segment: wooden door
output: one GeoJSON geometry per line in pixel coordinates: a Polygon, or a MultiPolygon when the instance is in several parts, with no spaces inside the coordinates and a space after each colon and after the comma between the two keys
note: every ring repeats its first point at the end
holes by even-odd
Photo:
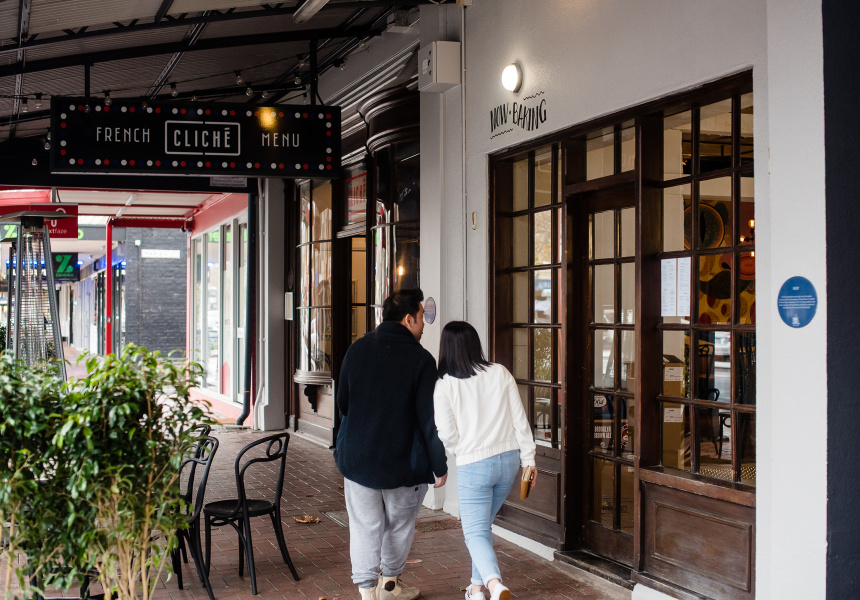
{"type": "Polygon", "coordinates": [[[580,542],[587,550],[625,564],[632,564],[634,517],[634,434],[636,406],[634,391],[637,370],[635,362],[635,225],[634,190],[632,186],[614,191],[571,196],[568,200],[568,210],[573,218],[573,251],[579,258],[575,276],[580,279],[581,294],[572,300],[571,315],[578,315],[580,326],[569,328],[568,346],[580,348],[577,359],[584,376],[578,389],[571,389],[568,400],[581,422],[579,451],[582,479],[578,487],[581,525],[580,542]]]}

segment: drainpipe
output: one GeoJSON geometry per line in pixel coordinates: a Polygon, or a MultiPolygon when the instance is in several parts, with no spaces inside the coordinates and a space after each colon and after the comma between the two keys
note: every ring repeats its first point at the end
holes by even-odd
{"type": "Polygon", "coordinates": [[[244,332],[245,346],[243,395],[243,408],[241,414],[237,417],[236,425],[241,425],[249,415],[251,410],[252,364],[252,355],[255,339],[252,333],[253,327],[253,318],[255,307],[254,291],[255,287],[256,255],[256,241],[257,219],[255,201],[257,197],[253,194],[248,194],[248,245],[246,271],[246,308],[244,332]]]}
{"type": "Polygon", "coordinates": [[[113,281],[112,266],[113,259],[112,250],[112,220],[108,219],[106,226],[106,278],[105,301],[105,355],[112,353],[112,301],[113,303],[112,292],[113,281]]]}

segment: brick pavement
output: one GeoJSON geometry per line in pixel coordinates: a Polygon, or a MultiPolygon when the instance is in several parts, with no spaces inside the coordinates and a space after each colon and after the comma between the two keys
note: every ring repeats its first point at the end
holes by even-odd
{"type": "MultiPolygon", "coordinates": [[[[281,558],[269,519],[255,518],[252,533],[260,600],[318,600],[322,598],[341,600],[359,597],[351,578],[348,529],[327,518],[324,513],[345,510],[342,478],[336,468],[331,451],[293,434],[290,442],[283,496],[282,514],[287,545],[301,581],[295,583],[281,558]],[[306,514],[322,519],[316,524],[299,524],[293,519],[306,514]]],[[[496,536],[495,543],[503,575],[515,598],[528,598],[532,600],[630,599],[630,592],[569,567],[550,562],[496,536]]],[[[459,528],[420,532],[434,527],[429,524],[416,533],[410,558],[421,562],[408,564],[403,576],[405,583],[420,586],[424,600],[461,599],[463,594],[458,588],[466,584],[470,574],[470,560],[459,528]]],[[[212,530],[212,563],[210,579],[216,600],[251,598],[249,577],[238,577],[238,539],[231,527],[212,530]]],[[[213,433],[220,442],[206,494],[207,502],[235,496],[233,461],[239,449],[263,433],[224,429],[213,433]]],[[[193,564],[183,565],[185,589],[179,591],[174,577],[162,583],[153,600],[206,600],[206,593],[196,576],[193,564]]],[[[275,478],[269,468],[246,480],[250,496],[269,497],[275,478]]],[[[450,523],[451,515],[438,511],[439,526],[450,523]]]]}

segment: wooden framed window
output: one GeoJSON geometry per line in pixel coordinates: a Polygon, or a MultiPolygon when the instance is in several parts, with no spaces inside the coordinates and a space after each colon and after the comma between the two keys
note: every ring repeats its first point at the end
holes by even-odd
{"type": "Polygon", "coordinates": [[[660,256],[661,286],[661,318],[658,327],[662,339],[663,371],[660,405],[663,466],[735,483],[756,485],[756,297],[753,140],[753,93],[742,91],[717,100],[665,110],[663,121],[664,155],[662,245],[660,256]]]}

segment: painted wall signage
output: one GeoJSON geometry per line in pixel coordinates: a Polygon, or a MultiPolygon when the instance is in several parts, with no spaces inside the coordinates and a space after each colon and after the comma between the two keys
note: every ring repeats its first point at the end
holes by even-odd
{"type": "Polygon", "coordinates": [[[52,129],[57,138],[51,149],[51,173],[92,173],[148,175],[198,175],[231,177],[332,178],[340,175],[341,112],[339,107],[299,105],[282,105],[263,107],[240,104],[185,102],[156,103],[144,106],[139,102],[116,100],[109,107],[92,98],[87,111],[85,99],[54,97],[51,104],[52,129]]]}
{"type": "Polygon", "coordinates": [[[778,311],[783,321],[792,328],[798,328],[806,326],[814,317],[817,307],[817,293],[812,283],[806,278],[798,276],[787,279],[780,289],[778,296],[778,311]]]}
{"type": "Polygon", "coordinates": [[[141,258],[175,259],[181,258],[181,251],[178,249],[141,249],[141,258]]]}
{"type": "Polygon", "coordinates": [[[52,253],[52,261],[54,269],[55,282],[71,282],[80,280],[80,267],[78,263],[78,253],[52,253]]]}
{"type": "Polygon", "coordinates": [[[519,101],[506,102],[491,109],[490,114],[490,139],[512,132],[518,129],[526,131],[537,131],[547,119],[547,103],[545,98],[539,98],[546,93],[542,91],[526,96],[519,101]]]}

